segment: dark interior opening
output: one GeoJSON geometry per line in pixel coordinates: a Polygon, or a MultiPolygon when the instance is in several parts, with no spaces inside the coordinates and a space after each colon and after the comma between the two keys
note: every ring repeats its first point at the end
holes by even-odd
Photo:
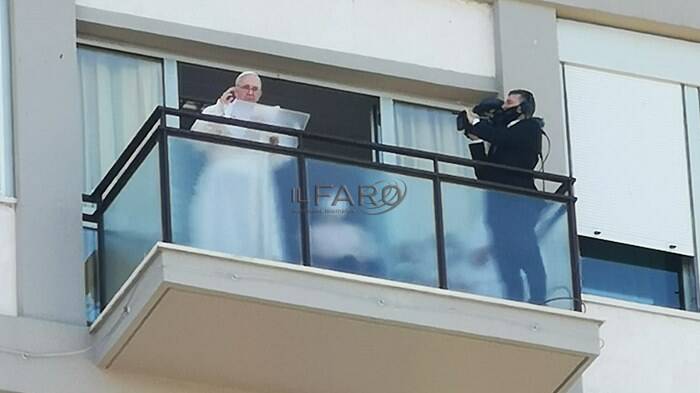
{"type": "MultiPolygon", "coordinates": [[[[371,142],[377,125],[379,101],[377,97],[307,84],[266,77],[262,77],[263,91],[260,103],[268,105],[278,105],[284,108],[309,113],[311,117],[307,126],[306,131],[346,138],[363,142],[371,142]]],[[[178,62],[178,81],[180,101],[180,108],[199,111],[205,107],[214,104],[222,92],[233,85],[238,72],[178,62]]],[[[372,153],[370,149],[342,146],[332,143],[316,141],[307,141],[305,146],[314,152],[320,152],[336,156],[371,161],[372,153]]],[[[193,119],[182,119],[181,128],[190,129],[193,119]]]]}
{"type": "Polygon", "coordinates": [[[584,237],[579,237],[581,256],[583,291],[586,293],[659,306],[683,309],[685,305],[683,294],[683,266],[688,258],[680,255],[624,244],[584,237]]]}

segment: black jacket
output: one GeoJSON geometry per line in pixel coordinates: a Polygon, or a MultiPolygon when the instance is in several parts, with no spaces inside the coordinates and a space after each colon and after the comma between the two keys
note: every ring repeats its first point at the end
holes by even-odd
{"type": "MultiPolygon", "coordinates": [[[[536,167],[541,150],[542,138],[542,120],[537,118],[522,119],[510,127],[496,123],[484,121],[478,123],[466,132],[477,136],[491,144],[490,148],[483,160],[490,163],[505,165],[525,169],[532,170],[536,167]]],[[[532,189],[536,189],[533,175],[483,166],[476,168],[477,179],[532,189]]]]}

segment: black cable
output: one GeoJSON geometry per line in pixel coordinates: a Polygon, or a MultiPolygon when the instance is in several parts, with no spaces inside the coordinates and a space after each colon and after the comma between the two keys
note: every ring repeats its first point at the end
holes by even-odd
{"type": "MultiPolygon", "coordinates": [[[[544,166],[551,153],[551,140],[547,134],[544,130],[541,130],[542,133],[547,141],[547,151],[545,155],[543,156],[541,151],[539,155],[540,159],[540,172],[545,173],[544,168],[544,166]]],[[[542,191],[546,190],[545,189],[545,181],[546,180],[542,179],[542,191]]]]}

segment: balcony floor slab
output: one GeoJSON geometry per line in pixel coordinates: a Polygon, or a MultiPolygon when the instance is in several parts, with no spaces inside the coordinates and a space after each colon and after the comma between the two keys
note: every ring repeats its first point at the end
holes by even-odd
{"type": "Polygon", "coordinates": [[[154,247],[91,329],[95,343],[95,355],[98,365],[109,370],[127,371],[240,388],[252,392],[303,393],[347,392],[351,393],[470,392],[563,392],[599,354],[599,320],[588,318],[584,314],[294,265],[237,257],[163,243],[154,247]]]}

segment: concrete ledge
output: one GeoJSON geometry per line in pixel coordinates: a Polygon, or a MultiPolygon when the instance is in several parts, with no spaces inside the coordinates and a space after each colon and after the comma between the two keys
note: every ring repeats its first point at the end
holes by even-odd
{"type": "Polygon", "coordinates": [[[79,326],[31,318],[7,316],[0,315],[0,348],[11,349],[32,354],[58,353],[84,350],[90,347],[90,337],[87,326],[79,326]]]}
{"type": "Polygon", "coordinates": [[[693,311],[681,310],[658,306],[644,304],[595,295],[583,294],[583,301],[587,304],[593,304],[624,309],[637,312],[656,315],[663,317],[676,318],[699,322],[700,324],[700,313],[693,311]]]}
{"type": "Polygon", "coordinates": [[[158,244],[140,265],[92,329],[96,342],[96,362],[109,370],[143,373],[154,376],[208,383],[256,391],[323,392],[341,386],[343,391],[364,392],[379,385],[384,392],[443,391],[479,391],[564,392],[599,354],[599,321],[578,313],[300,266],[227,255],[167,244],[158,244]],[[306,378],[293,378],[306,373],[306,378]]]}
{"type": "Polygon", "coordinates": [[[175,23],[113,12],[77,5],[78,31],[80,35],[131,43],[203,60],[234,64],[245,67],[302,76],[369,88],[432,98],[466,102],[472,102],[496,92],[496,81],[494,77],[475,75],[376,58],[282,42],[239,34],[217,31],[175,23]]]}

